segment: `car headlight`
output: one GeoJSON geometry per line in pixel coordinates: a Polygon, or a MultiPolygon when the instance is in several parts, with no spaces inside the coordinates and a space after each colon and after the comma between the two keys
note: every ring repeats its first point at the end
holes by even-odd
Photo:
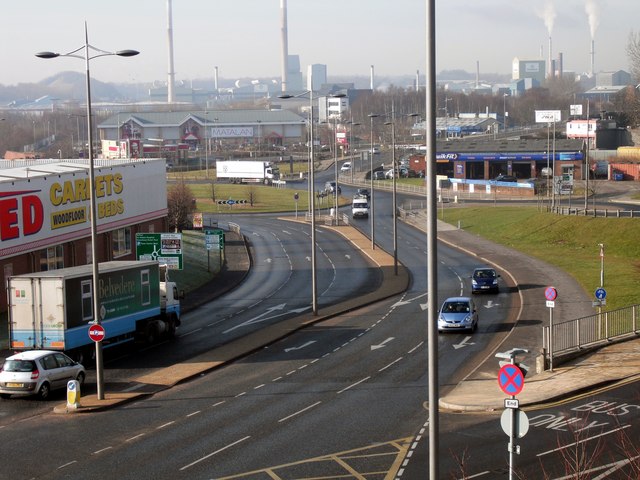
{"type": "Polygon", "coordinates": [[[472,284],[473,286],[477,286],[477,282],[474,278],[472,281],[472,284]]]}

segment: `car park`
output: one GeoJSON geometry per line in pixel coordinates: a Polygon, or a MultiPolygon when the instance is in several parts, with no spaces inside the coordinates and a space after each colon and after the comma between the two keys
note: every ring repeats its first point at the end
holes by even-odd
{"type": "Polygon", "coordinates": [[[499,282],[498,280],[500,276],[493,268],[487,267],[481,267],[474,269],[474,270],[471,276],[471,287],[472,293],[486,292],[497,293],[499,292],[499,282]]]}
{"type": "Polygon", "coordinates": [[[86,376],[86,371],[82,365],[74,361],[62,352],[47,350],[27,350],[6,358],[0,372],[0,397],[7,398],[14,396],[20,396],[37,395],[40,399],[45,400],[50,396],[51,391],[66,388],[68,382],[75,379],[82,385],[86,376]]]}
{"type": "Polygon", "coordinates": [[[437,323],[438,332],[467,330],[472,332],[476,330],[478,322],[478,315],[476,305],[472,298],[468,297],[450,297],[444,301],[439,311],[437,323]]]}

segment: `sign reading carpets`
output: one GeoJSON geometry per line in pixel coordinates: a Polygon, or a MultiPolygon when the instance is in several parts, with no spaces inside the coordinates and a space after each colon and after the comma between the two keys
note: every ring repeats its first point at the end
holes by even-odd
{"type": "Polygon", "coordinates": [[[172,269],[183,270],[182,234],[178,233],[136,233],[136,258],[139,260],[150,260],[157,261],[161,264],[167,265],[167,269],[172,269]]]}

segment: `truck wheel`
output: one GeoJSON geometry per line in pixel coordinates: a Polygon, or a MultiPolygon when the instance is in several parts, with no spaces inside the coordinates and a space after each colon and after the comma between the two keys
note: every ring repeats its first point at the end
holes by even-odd
{"type": "Polygon", "coordinates": [[[156,342],[157,338],[157,330],[154,323],[150,323],[146,325],[145,334],[145,340],[147,344],[152,345],[156,342]]]}
{"type": "Polygon", "coordinates": [[[168,324],[168,337],[171,338],[175,337],[177,328],[176,319],[173,317],[169,319],[168,324]]]}

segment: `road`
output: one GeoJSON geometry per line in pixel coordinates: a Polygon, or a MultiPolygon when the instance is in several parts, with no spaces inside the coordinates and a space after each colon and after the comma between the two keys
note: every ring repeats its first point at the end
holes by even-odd
{"type": "MultiPolygon", "coordinates": [[[[405,294],[314,325],[223,368],[128,406],[101,413],[68,417],[45,414],[17,418],[4,414],[0,430],[7,457],[0,478],[216,478],[271,478],[334,477],[359,474],[370,477],[401,468],[402,478],[424,478],[427,470],[424,430],[427,421],[426,322],[426,258],[424,233],[399,223],[400,261],[412,271],[412,284],[405,294]],[[39,451],[38,461],[19,452],[39,451]]],[[[308,226],[292,223],[281,223],[267,217],[234,217],[251,240],[255,270],[238,290],[190,314],[179,340],[109,363],[109,375],[122,375],[123,381],[135,372],[181,360],[247,329],[257,329],[309,305],[308,226]]],[[[505,475],[506,436],[500,431],[498,415],[444,415],[441,421],[442,475],[460,471],[458,459],[465,458],[463,471],[491,478],[505,475]]],[[[439,336],[440,380],[443,390],[455,384],[508,332],[504,328],[516,309],[505,275],[502,293],[476,298],[481,305],[479,330],[474,334],[449,334],[439,336]]],[[[321,308],[349,295],[357,295],[375,288],[377,274],[339,239],[319,228],[318,288],[321,308]]],[[[545,411],[524,440],[518,467],[534,479],[538,456],[557,443],[558,426],[562,426],[569,407],[561,406],[545,411]],[[528,440],[537,446],[526,450],[528,440]]],[[[440,297],[469,292],[469,275],[477,261],[443,246],[438,248],[440,297]]],[[[391,240],[389,195],[380,193],[376,221],[376,240],[387,248],[391,240]]],[[[634,390],[605,392],[592,401],[622,403],[634,390]]],[[[618,410],[627,412],[637,438],[637,407],[628,405],[618,410]]],[[[549,472],[558,466],[557,453],[541,455],[549,472]]],[[[586,416],[591,400],[576,405],[586,416]]],[[[592,415],[605,415],[592,407],[592,415]]]]}
{"type": "MultiPolygon", "coordinates": [[[[71,423],[49,414],[5,424],[1,434],[11,439],[9,450],[17,452],[30,446],[47,455],[36,467],[29,462],[8,467],[14,478],[73,478],[81,473],[93,479],[135,472],[157,478],[221,477],[301,461],[297,467],[310,476],[318,465],[308,461],[338,452],[359,451],[369,469],[381,444],[390,451],[384,455],[389,469],[403,456],[410,441],[425,420],[424,400],[427,396],[425,322],[426,257],[424,236],[412,227],[401,225],[401,262],[411,266],[414,281],[405,295],[311,327],[230,366],[125,408],[90,416],[76,416],[71,423]],[[51,430],[59,431],[61,437],[51,444],[51,430]]],[[[283,304],[282,313],[308,306],[307,236],[303,225],[288,222],[285,226],[266,217],[233,218],[252,240],[255,270],[238,290],[189,315],[178,341],[109,363],[109,376],[126,378],[145,369],[171,363],[220,342],[220,338],[275,321],[280,314],[272,309],[283,304]]],[[[318,271],[320,308],[348,295],[357,295],[376,287],[376,274],[343,243],[325,232],[319,235],[320,258],[318,271]]],[[[509,295],[486,296],[479,332],[473,336],[458,334],[441,336],[442,376],[449,381],[466,372],[468,359],[481,354],[493,337],[487,333],[496,329],[502,315],[509,311],[509,295]],[[490,297],[504,310],[485,313],[490,297]]],[[[468,277],[474,264],[453,250],[441,249],[443,296],[468,290],[468,277]]],[[[379,241],[386,242],[388,234],[381,228],[379,241]]]]}

